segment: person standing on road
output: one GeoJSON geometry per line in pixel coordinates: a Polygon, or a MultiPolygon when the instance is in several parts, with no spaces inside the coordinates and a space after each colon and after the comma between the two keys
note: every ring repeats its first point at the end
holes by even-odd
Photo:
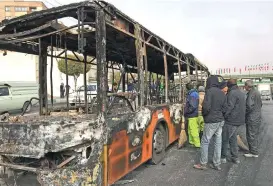
{"type": "Polygon", "coordinates": [[[237,85],[237,81],[234,79],[230,79],[227,84],[228,88],[228,90],[226,102],[226,107],[224,116],[225,118],[225,124],[223,128],[222,139],[222,148],[221,159],[222,163],[226,163],[226,160],[228,148],[228,144],[230,145],[231,159],[231,161],[237,164],[241,162],[239,161],[238,156],[238,145],[237,140],[238,130],[240,126],[245,124],[246,102],[245,98],[245,94],[241,91],[237,85]]]}
{"type": "Polygon", "coordinates": [[[65,88],[64,87],[64,83],[61,83],[60,88],[60,98],[64,98],[65,88]]]}
{"type": "Polygon", "coordinates": [[[254,88],[254,84],[252,80],[249,80],[245,82],[245,87],[246,91],[248,91],[247,95],[246,104],[246,134],[247,140],[249,147],[249,153],[248,153],[243,156],[248,157],[252,157],[257,158],[259,153],[258,150],[258,143],[259,131],[261,123],[261,109],[262,105],[261,96],[259,92],[254,88]]]}
{"type": "Polygon", "coordinates": [[[202,113],[205,122],[203,134],[201,142],[201,155],[199,164],[194,165],[194,168],[198,169],[203,170],[207,168],[208,156],[208,150],[210,141],[213,136],[215,136],[214,148],[213,165],[210,166],[217,170],[221,170],[220,166],[221,162],[221,156],[222,134],[222,128],[224,124],[224,117],[223,112],[224,114],[225,95],[219,87],[223,80],[222,76],[210,76],[207,80],[207,85],[204,99],[202,107],[202,113]]]}
{"type": "Polygon", "coordinates": [[[205,92],[205,88],[203,86],[199,86],[198,88],[199,96],[199,100],[198,115],[199,132],[200,140],[201,141],[203,133],[204,127],[204,119],[202,113],[202,105],[204,100],[205,92]]]}
{"type": "Polygon", "coordinates": [[[188,130],[189,142],[192,146],[193,145],[198,148],[200,147],[199,129],[198,120],[198,112],[199,96],[197,91],[190,82],[186,86],[189,91],[187,95],[187,98],[185,108],[185,114],[184,114],[187,119],[188,123],[188,130]]]}

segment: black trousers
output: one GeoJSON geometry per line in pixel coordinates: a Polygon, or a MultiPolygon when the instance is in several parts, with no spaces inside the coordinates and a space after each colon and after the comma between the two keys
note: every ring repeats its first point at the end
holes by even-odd
{"type": "Polygon", "coordinates": [[[233,160],[237,160],[238,158],[238,147],[237,138],[239,126],[227,125],[226,123],[223,128],[222,135],[222,145],[221,158],[223,159],[227,157],[228,145],[229,143],[230,149],[231,157],[233,160]]]}
{"type": "Polygon", "coordinates": [[[260,126],[260,122],[255,122],[257,123],[247,123],[246,126],[246,134],[247,140],[249,147],[249,152],[253,154],[257,155],[259,154],[258,149],[258,142],[260,126]]]}

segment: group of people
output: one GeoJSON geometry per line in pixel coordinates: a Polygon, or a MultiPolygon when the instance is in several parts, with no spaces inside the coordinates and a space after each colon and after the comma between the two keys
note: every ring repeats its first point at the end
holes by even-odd
{"type": "Polygon", "coordinates": [[[226,82],[221,76],[213,75],[208,78],[206,84],[206,88],[199,86],[198,90],[190,84],[186,87],[189,90],[185,107],[185,117],[188,122],[188,135],[190,144],[200,149],[201,154],[199,163],[194,165],[194,168],[203,170],[207,169],[208,157],[208,150],[211,139],[214,139],[214,148],[213,163],[209,166],[217,170],[221,170],[220,163],[226,163],[228,160],[236,164],[240,163],[238,155],[238,149],[237,136],[239,127],[246,124],[246,136],[249,148],[249,152],[243,155],[246,157],[250,157],[257,158],[259,154],[258,149],[258,142],[259,130],[261,122],[261,111],[262,103],[260,93],[255,89],[253,81],[249,80],[245,82],[245,90],[247,94],[240,90],[235,79],[230,79],[226,82]],[[228,145],[231,157],[227,160],[228,149],[228,145]]]}

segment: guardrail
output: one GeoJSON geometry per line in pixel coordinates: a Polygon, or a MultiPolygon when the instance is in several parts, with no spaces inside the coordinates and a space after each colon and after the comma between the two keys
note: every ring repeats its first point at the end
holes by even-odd
{"type": "Polygon", "coordinates": [[[261,78],[265,77],[269,78],[273,78],[273,73],[269,73],[267,74],[239,74],[235,75],[237,74],[227,75],[222,75],[225,79],[228,78],[261,78]]]}

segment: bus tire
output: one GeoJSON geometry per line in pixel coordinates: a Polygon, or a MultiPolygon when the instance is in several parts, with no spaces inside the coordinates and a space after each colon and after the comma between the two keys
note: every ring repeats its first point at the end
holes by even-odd
{"type": "Polygon", "coordinates": [[[160,124],[155,128],[153,135],[152,148],[152,160],[151,158],[150,163],[155,165],[160,163],[164,158],[166,153],[166,142],[167,140],[166,131],[163,126],[164,125],[160,124]]]}
{"type": "Polygon", "coordinates": [[[26,101],[23,106],[22,111],[24,111],[27,106],[28,106],[28,107],[25,113],[29,113],[31,111],[32,105],[29,101],[26,101]]]}

